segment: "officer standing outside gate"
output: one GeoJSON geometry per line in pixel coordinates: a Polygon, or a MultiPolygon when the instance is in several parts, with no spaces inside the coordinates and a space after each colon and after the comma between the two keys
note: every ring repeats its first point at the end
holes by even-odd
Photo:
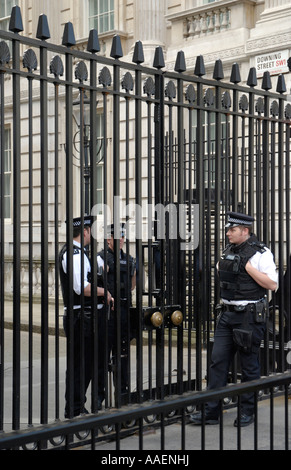
{"type": "MultiPolygon", "coordinates": [[[[229,243],[226,247],[217,266],[220,283],[220,289],[222,304],[218,306],[220,310],[215,333],[209,374],[208,389],[214,389],[226,386],[230,364],[236,351],[240,353],[242,383],[260,378],[259,350],[261,341],[264,336],[268,307],[266,296],[267,290],[273,290],[277,288],[278,278],[272,253],[264,244],[259,242],[251,232],[254,219],[250,215],[234,212],[229,212],[226,226],[229,243]]],[[[254,393],[242,395],[241,406],[241,414],[234,422],[234,426],[246,426],[252,423],[254,419],[254,393]]],[[[208,402],[205,408],[205,424],[219,424],[219,402],[208,402]]],[[[202,412],[191,415],[190,420],[197,425],[202,425],[202,412]]]]}
{"type": "MultiPolygon", "coordinates": [[[[136,277],[135,262],[134,258],[123,250],[125,239],[125,224],[123,223],[119,226],[120,232],[120,250],[119,254],[120,270],[120,289],[121,343],[121,393],[124,394],[128,391],[128,364],[129,342],[131,338],[128,337],[128,319],[129,311],[132,301],[132,291],[135,287],[136,283],[136,277]]],[[[114,347],[115,341],[115,324],[114,311],[111,311],[108,320],[108,357],[105,357],[105,316],[102,316],[103,321],[103,325],[99,327],[104,333],[102,337],[104,342],[103,355],[99,362],[99,376],[104,375],[104,381],[111,352],[114,366],[116,352],[114,347]]],[[[114,224],[110,224],[107,228],[107,251],[106,255],[107,267],[107,273],[106,277],[108,290],[114,294],[115,282],[114,257],[114,224]]],[[[97,258],[98,272],[102,269],[104,273],[104,266],[105,252],[103,250],[98,253],[97,258]]],[[[103,395],[99,395],[100,400],[103,401],[105,397],[105,389],[103,395]]]]}
{"type": "MultiPolygon", "coordinates": [[[[92,314],[91,309],[91,265],[88,255],[84,249],[82,253],[81,237],[83,236],[83,246],[85,247],[90,244],[91,234],[92,216],[84,216],[83,232],[82,234],[81,218],[77,218],[73,219],[73,309],[74,351],[73,366],[74,381],[73,404],[73,416],[77,416],[84,413],[89,413],[84,406],[86,399],[86,392],[92,378],[93,356],[92,314]],[[80,335],[81,327],[82,313],[83,313],[84,349],[82,353],[81,349],[81,339],[80,335]],[[84,311],[81,312],[81,303],[82,286],[83,284],[84,302],[84,311]],[[84,371],[81,367],[81,359],[84,358],[84,371]],[[83,280],[81,266],[83,262],[83,280]],[[83,387],[84,395],[80,394],[83,387]]],[[[67,247],[65,244],[59,254],[59,264],[60,278],[64,304],[64,330],[68,338],[67,321],[68,292],[67,253],[67,247]]],[[[69,388],[69,378],[66,372],[65,413],[65,417],[70,419],[69,388]]],[[[97,296],[102,298],[104,303],[104,289],[100,284],[97,288],[97,296]]],[[[107,303],[112,303],[113,299],[109,291],[107,293],[107,303]]]]}

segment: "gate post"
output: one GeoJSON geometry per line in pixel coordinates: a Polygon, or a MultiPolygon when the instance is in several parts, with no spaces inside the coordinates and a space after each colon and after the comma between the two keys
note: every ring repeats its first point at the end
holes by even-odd
{"type": "Polygon", "coordinates": [[[21,150],[20,141],[20,79],[20,38],[17,33],[23,30],[21,14],[19,7],[15,6],[12,11],[9,30],[15,33],[12,43],[12,62],[13,68],[16,72],[13,76],[13,399],[12,420],[13,429],[16,430],[20,428],[20,298],[21,294],[20,289],[20,275],[21,269],[20,262],[21,258],[20,247],[21,242],[20,237],[21,232],[20,227],[20,190],[21,186],[20,181],[20,174],[21,170],[20,161],[21,150]]]}
{"type": "MultiPolygon", "coordinates": [[[[155,183],[155,205],[159,204],[163,204],[164,200],[164,117],[164,78],[162,73],[158,72],[155,75],[155,98],[157,101],[155,105],[154,117],[155,125],[155,157],[154,161],[155,183]]],[[[157,398],[164,399],[164,389],[163,385],[164,371],[164,327],[162,323],[162,326],[156,330],[156,380],[157,398]]],[[[165,304],[164,273],[165,262],[164,258],[165,252],[165,240],[160,238],[159,242],[160,260],[160,266],[158,283],[160,291],[157,297],[157,304],[163,308],[165,304]]],[[[153,66],[159,70],[165,66],[161,47],[157,47],[153,66]]],[[[157,237],[158,232],[156,226],[156,231],[155,236],[157,237]]],[[[160,222],[157,219],[157,224],[160,222]]]]}

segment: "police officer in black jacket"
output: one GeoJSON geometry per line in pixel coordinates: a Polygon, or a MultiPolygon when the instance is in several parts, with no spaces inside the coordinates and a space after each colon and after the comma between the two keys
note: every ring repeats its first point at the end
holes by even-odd
{"type": "MultiPolygon", "coordinates": [[[[220,311],[214,338],[214,342],[209,373],[208,390],[226,386],[229,368],[234,355],[237,350],[240,355],[242,379],[243,383],[260,378],[259,350],[261,341],[264,335],[268,305],[266,299],[267,290],[276,290],[278,278],[272,254],[266,246],[258,241],[251,231],[254,218],[248,215],[235,212],[229,212],[226,226],[229,243],[226,247],[217,266],[220,284],[220,290],[222,303],[219,307],[220,311]]],[[[235,420],[234,425],[247,426],[253,422],[254,406],[254,393],[242,395],[240,418],[235,420]]],[[[215,402],[208,402],[205,408],[205,424],[219,424],[219,404],[215,402]]],[[[193,423],[198,425],[202,423],[202,413],[198,412],[189,417],[193,423]]]]}
{"type": "MultiPolygon", "coordinates": [[[[70,418],[77,415],[88,412],[84,406],[86,399],[86,392],[92,377],[92,357],[93,352],[92,345],[92,323],[91,300],[91,264],[87,252],[82,249],[81,237],[83,236],[83,248],[90,244],[91,234],[92,216],[84,216],[83,233],[82,232],[81,217],[73,219],[73,316],[74,338],[74,359],[73,357],[74,370],[73,415],[71,411],[69,400],[69,382],[68,371],[66,375],[65,410],[65,417],[70,418]],[[81,329],[81,316],[83,316],[84,346],[84,370],[82,370],[81,363],[82,358],[80,333],[81,329]],[[81,312],[81,303],[82,288],[84,296],[83,302],[85,311],[81,312]],[[82,263],[83,265],[83,279],[82,276],[82,263]]],[[[67,246],[64,245],[59,254],[59,271],[64,304],[64,330],[68,337],[67,322],[68,291],[67,254],[67,246]]],[[[98,285],[97,290],[97,297],[104,299],[104,288],[98,285]]],[[[112,298],[109,290],[107,293],[107,302],[112,303],[112,298]]]]}
{"type": "MultiPolygon", "coordinates": [[[[120,236],[119,240],[120,244],[119,260],[120,266],[120,303],[121,325],[121,394],[128,392],[128,352],[129,348],[128,325],[128,315],[132,300],[132,291],[135,287],[136,280],[135,259],[130,255],[125,253],[123,249],[125,238],[125,224],[121,223],[118,231],[120,236]]],[[[107,227],[107,250],[106,254],[107,272],[106,277],[108,290],[114,294],[115,283],[114,268],[114,224],[107,227]]],[[[112,353],[114,362],[116,352],[114,347],[115,343],[115,324],[114,311],[111,310],[108,321],[108,354],[112,353]]],[[[103,351],[103,358],[99,362],[99,375],[106,373],[106,367],[109,357],[105,358],[105,335],[103,335],[104,346],[103,351]]],[[[103,250],[98,253],[97,258],[98,272],[102,269],[104,273],[105,252],[103,250]]],[[[99,328],[105,332],[105,323],[103,319],[103,324],[99,328]]],[[[98,394],[102,401],[105,397],[105,391],[102,395],[98,394]]]]}

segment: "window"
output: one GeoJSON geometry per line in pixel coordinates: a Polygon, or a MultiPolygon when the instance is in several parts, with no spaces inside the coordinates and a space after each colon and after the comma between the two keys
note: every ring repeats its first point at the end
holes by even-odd
{"type": "Polygon", "coordinates": [[[9,24],[11,12],[13,6],[18,5],[18,1],[16,0],[0,0],[0,29],[7,31],[8,31],[9,24]]]}
{"type": "Polygon", "coordinates": [[[4,134],[4,176],[3,174],[4,182],[4,218],[11,218],[11,131],[9,127],[9,129],[5,129],[4,134]]]}
{"type": "MultiPolygon", "coordinates": [[[[203,146],[205,187],[207,187],[209,183],[211,188],[215,188],[215,161],[216,145],[215,134],[216,128],[215,113],[210,111],[202,113],[201,117],[203,121],[203,146]]],[[[227,123],[225,114],[221,114],[221,141],[222,163],[223,168],[225,164],[225,160],[224,158],[226,151],[226,129],[227,123]]],[[[192,152],[196,153],[197,137],[197,112],[193,110],[193,124],[192,128],[193,144],[192,152]]]]}
{"type": "Polygon", "coordinates": [[[96,29],[98,32],[98,34],[113,30],[114,28],[114,0],[89,0],[89,29],[96,29]]]}

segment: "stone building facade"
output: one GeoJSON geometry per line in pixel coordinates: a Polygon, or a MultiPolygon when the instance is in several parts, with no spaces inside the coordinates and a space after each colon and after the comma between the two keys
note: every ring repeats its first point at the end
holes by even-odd
{"type": "MultiPolygon", "coordinates": [[[[9,23],[9,13],[13,5],[18,4],[22,12],[24,35],[35,37],[39,16],[44,13],[47,17],[51,36],[47,41],[61,45],[64,29],[64,25],[69,22],[73,23],[77,49],[85,51],[90,29],[95,28],[99,32],[100,55],[109,56],[113,36],[119,34],[121,41],[124,61],[131,61],[135,43],[140,40],[143,45],[145,59],[144,65],[152,66],[156,46],[163,47],[166,70],[173,70],[178,50],[183,50],[185,54],[187,73],[193,74],[197,55],[203,55],[207,77],[212,78],[214,62],[218,59],[222,60],[225,79],[229,79],[231,68],[235,61],[239,64],[243,84],[245,85],[250,67],[256,67],[259,87],[262,75],[265,70],[269,71],[274,85],[279,73],[285,73],[287,92],[291,94],[291,80],[286,60],[291,56],[291,4],[289,0],[221,0],[209,2],[201,0],[43,0],[36,2],[32,0],[21,0],[15,1],[3,0],[0,15],[1,28],[6,29],[9,23]]],[[[27,100],[27,89],[23,88],[21,97],[22,109],[22,190],[21,199],[23,271],[23,293],[27,288],[26,278],[28,259],[25,255],[28,241],[28,202],[29,186],[26,155],[28,151],[27,100]]],[[[38,167],[40,127],[37,119],[39,106],[39,90],[34,89],[33,106],[36,108],[33,133],[35,166],[33,175],[34,195],[34,228],[35,290],[39,290],[40,226],[40,198],[39,194],[40,182],[38,167]]],[[[7,187],[5,217],[5,250],[7,258],[7,292],[11,286],[11,265],[8,260],[13,254],[11,213],[13,204],[11,170],[11,136],[9,132],[9,119],[12,119],[9,97],[6,97],[7,135],[6,149],[7,159],[7,187]]],[[[60,188],[59,228],[61,241],[65,237],[64,172],[64,159],[60,158],[60,188]]],[[[60,105],[60,136],[59,140],[60,154],[64,156],[65,136],[64,110],[60,105]]],[[[47,200],[53,201],[54,186],[53,181],[53,158],[49,159],[49,171],[50,193],[47,200]]],[[[51,100],[48,104],[49,119],[54,120],[53,91],[51,89],[51,100]]],[[[108,128],[108,154],[112,153],[111,130],[108,128]]],[[[51,273],[51,294],[54,289],[54,268],[52,264],[51,273]]],[[[54,153],[53,139],[48,144],[51,157],[54,153]]],[[[53,204],[49,211],[49,218],[53,219],[53,204]]],[[[73,195],[78,201],[79,195],[77,188],[73,195]]],[[[78,176],[78,164],[74,169],[76,179],[78,176]]],[[[121,184],[124,182],[121,165],[121,184]]],[[[51,237],[52,241],[54,228],[52,223],[51,237]]],[[[53,241],[49,249],[53,252],[53,241]]]]}

